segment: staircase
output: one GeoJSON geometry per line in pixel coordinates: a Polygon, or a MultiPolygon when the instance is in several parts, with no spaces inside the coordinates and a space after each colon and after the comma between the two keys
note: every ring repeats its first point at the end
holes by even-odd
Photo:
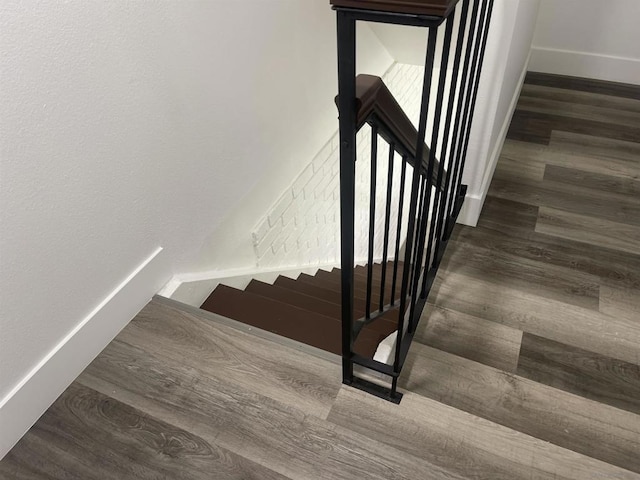
{"type": "MultiPolygon", "coordinates": [[[[338,355],[341,355],[341,269],[335,268],[330,271],[320,270],[313,276],[302,273],[296,280],[280,275],[272,285],[254,279],[242,290],[220,284],[204,302],[200,308],[338,355]]],[[[397,330],[397,310],[382,315],[363,327],[354,344],[354,351],[361,356],[372,359],[380,342],[397,330]]],[[[354,270],[354,318],[361,318],[365,316],[367,284],[367,266],[357,266],[354,270]]],[[[372,270],[372,305],[379,305],[383,269],[381,264],[374,264],[372,270]]],[[[392,298],[392,282],[386,280],[384,299],[392,298]]],[[[397,277],[401,278],[403,271],[403,262],[398,262],[397,277]]],[[[387,277],[393,273],[393,262],[387,262],[387,277]]]]}
{"type": "Polygon", "coordinates": [[[339,146],[340,222],[340,269],[318,272],[313,276],[301,275],[295,280],[279,277],[272,286],[253,279],[244,291],[221,285],[201,304],[203,309],[341,356],[343,382],[398,404],[402,397],[397,388],[400,375],[467,191],[462,182],[494,0],[443,0],[408,2],[391,1],[331,0],[337,18],[339,146]],[[356,22],[371,20],[384,23],[424,27],[428,38],[418,122],[414,124],[381,79],[367,74],[356,74],[356,22]],[[375,355],[380,343],[396,331],[393,359],[375,355]],[[368,188],[356,190],[356,162],[367,162],[368,188]],[[370,381],[354,374],[354,365],[383,375],[390,385],[370,381]],[[371,131],[368,155],[358,151],[357,136],[364,126],[371,131]],[[356,236],[356,224],[360,229],[366,220],[367,239],[356,236]],[[367,267],[356,266],[356,257],[367,259],[367,267]],[[357,210],[368,206],[368,222],[357,210]],[[442,48],[436,48],[440,34],[442,48]]]}
{"type": "Polygon", "coordinates": [[[343,383],[398,404],[403,396],[397,389],[401,372],[466,195],[467,186],[462,184],[494,0],[442,0],[407,2],[401,1],[330,0],[337,18],[339,147],[340,231],[340,269],[318,272],[313,276],[302,274],[295,280],[279,277],[272,286],[253,279],[243,291],[222,284],[201,304],[203,309],[341,356],[343,383]],[[356,22],[371,20],[384,23],[424,27],[428,38],[418,120],[415,125],[381,79],[367,74],[356,74],[356,22]],[[380,343],[395,332],[393,358],[376,355],[380,343]],[[372,382],[353,373],[355,365],[382,375],[386,382],[372,382]],[[359,151],[357,134],[366,126],[370,135],[368,152],[359,151]],[[356,164],[366,166],[366,182],[356,181],[356,164]],[[366,258],[367,266],[356,266],[356,258],[366,258]],[[365,226],[369,235],[356,235],[365,226]]]}

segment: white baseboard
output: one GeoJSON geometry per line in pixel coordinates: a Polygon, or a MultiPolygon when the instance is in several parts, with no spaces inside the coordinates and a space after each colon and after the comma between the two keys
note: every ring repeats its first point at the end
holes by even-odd
{"type": "Polygon", "coordinates": [[[486,195],[486,190],[483,195],[466,195],[463,206],[457,218],[457,223],[473,227],[477,226],[478,221],[481,213],[486,195]]]}
{"type": "MultiPolygon", "coordinates": [[[[181,302],[198,308],[219,284],[243,290],[249,283],[253,279],[272,284],[280,275],[295,279],[302,273],[313,275],[320,269],[329,271],[334,268],[340,268],[340,262],[335,263],[294,266],[289,266],[278,268],[269,267],[265,268],[258,268],[238,269],[223,271],[208,271],[196,273],[187,273],[174,275],[172,279],[157,293],[161,296],[181,302]]],[[[365,265],[368,260],[359,258],[354,261],[358,265],[365,265]]],[[[374,262],[382,262],[381,258],[375,257],[374,262]]]]}
{"type": "Polygon", "coordinates": [[[479,192],[474,193],[470,192],[466,195],[464,203],[457,219],[457,223],[473,227],[477,226],[478,221],[492,180],[495,169],[499,160],[504,143],[517,105],[527,72],[530,68],[530,61],[533,55],[530,53],[528,58],[521,73],[519,81],[519,88],[517,88],[511,101],[507,115],[502,125],[495,144],[485,168],[479,192]]]}
{"type": "Polygon", "coordinates": [[[544,73],[564,75],[640,85],[640,59],[572,51],[533,47],[530,70],[544,73]]]}
{"type": "Polygon", "coordinates": [[[295,279],[302,273],[313,275],[320,269],[330,270],[341,265],[332,263],[333,264],[310,265],[295,267],[284,267],[279,269],[269,268],[263,269],[257,268],[207,272],[175,275],[157,294],[192,306],[199,307],[219,284],[241,289],[245,288],[253,278],[268,283],[273,283],[278,276],[282,275],[295,279]]]}
{"type": "Polygon", "coordinates": [[[162,254],[162,248],[158,248],[85,318],[22,379],[0,402],[0,460],[8,452],[57,398],[120,331],[148,302],[157,291],[167,280],[170,270],[162,254]]]}

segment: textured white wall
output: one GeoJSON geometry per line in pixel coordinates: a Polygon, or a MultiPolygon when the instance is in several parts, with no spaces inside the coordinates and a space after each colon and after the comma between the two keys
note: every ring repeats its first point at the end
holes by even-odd
{"type": "MultiPolygon", "coordinates": [[[[338,136],[336,132],[333,136],[265,214],[252,233],[258,268],[314,265],[318,264],[339,263],[340,252],[339,197],[339,163],[338,136]]],[[[356,170],[356,220],[355,255],[358,262],[365,262],[368,254],[369,210],[371,170],[371,129],[365,125],[358,134],[358,142],[356,170]]],[[[420,88],[424,68],[415,66],[396,64],[382,77],[388,87],[411,119],[416,123],[418,116],[420,88]]],[[[388,168],[388,145],[381,138],[378,145],[378,157],[376,179],[377,186],[374,254],[375,258],[381,258],[383,247],[383,234],[388,168]]],[[[391,230],[389,240],[392,250],[395,243],[401,172],[401,159],[397,156],[394,162],[394,186],[392,194],[391,230]]],[[[408,185],[412,170],[409,166],[406,176],[408,185]]],[[[407,186],[405,196],[411,192],[407,186]]],[[[403,212],[406,219],[406,207],[403,212]]],[[[405,222],[403,226],[406,235],[405,222]]]]}
{"type": "Polygon", "coordinates": [[[637,25],[640,18],[640,3],[636,0],[542,0],[535,32],[534,44],[531,68],[536,71],[631,83],[640,84],[640,30],[637,25]]]}
{"type": "MultiPolygon", "coordinates": [[[[0,223],[1,286],[0,293],[0,400],[144,260],[161,245],[170,266],[162,275],[193,270],[247,266],[255,259],[250,233],[260,216],[320,148],[336,126],[336,70],[335,17],[325,0],[292,1],[140,2],[27,2],[8,0],[0,3],[0,223]]],[[[360,69],[382,74],[392,60],[367,28],[361,28],[360,69]]]]}

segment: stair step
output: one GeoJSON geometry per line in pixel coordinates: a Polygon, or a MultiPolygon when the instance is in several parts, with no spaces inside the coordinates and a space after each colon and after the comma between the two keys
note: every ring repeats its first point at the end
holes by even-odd
{"type": "MultiPolygon", "coordinates": [[[[341,354],[341,321],[251,293],[220,284],[201,306],[202,309],[248,324],[339,355],[341,354]]],[[[370,329],[361,333],[354,344],[354,351],[361,355],[372,358],[380,342],[385,336],[370,329]]]]}
{"type": "MultiPolygon", "coordinates": [[[[366,293],[367,283],[367,270],[362,270],[354,269],[354,276],[355,288],[366,293]]],[[[339,284],[341,280],[341,269],[334,269],[330,272],[324,271],[319,271],[316,277],[322,278],[331,279],[334,284],[339,284]]],[[[378,277],[374,272],[372,279],[372,285],[374,290],[379,290],[381,285],[381,273],[378,277]]],[[[385,281],[386,288],[390,290],[392,283],[392,271],[388,271],[385,281]]],[[[396,290],[399,291],[402,272],[399,269],[398,274],[396,290]]]]}
{"type": "Polygon", "coordinates": [[[244,290],[249,292],[276,300],[303,309],[336,319],[341,319],[341,308],[339,303],[330,302],[323,299],[316,295],[311,295],[291,289],[285,288],[275,284],[271,285],[257,280],[252,280],[244,290]]]}
{"type": "MultiPolygon", "coordinates": [[[[273,285],[319,298],[325,301],[333,303],[337,305],[341,305],[341,293],[315,285],[313,281],[309,282],[302,276],[305,274],[301,274],[297,280],[282,276],[279,276],[275,281],[273,285]]],[[[308,277],[312,280],[314,277],[308,277]]]]}
{"type": "MultiPolygon", "coordinates": [[[[305,294],[299,292],[295,290],[284,288],[277,285],[270,285],[256,280],[252,280],[245,290],[258,295],[276,300],[286,304],[329,317],[341,322],[341,305],[325,301],[313,295],[305,294]]],[[[390,334],[397,329],[397,317],[390,318],[383,316],[363,328],[363,331],[377,332],[377,334],[382,334],[385,338],[390,334]]],[[[354,317],[357,319],[364,317],[364,300],[355,304],[354,317]]]]}
{"type": "MultiPolygon", "coordinates": [[[[354,289],[357,290],[366,296],[367,283],[367,279],[366,275],[354,275],[354,289]]],[[[392,277],[387,277],[385,283],[385,303],[387,303],[390,297],[392,285],[392,277]]],[[[371,283],[372,287],[372,293],[380,293],[381,284],[380,280],[372,279],[371,283]]],[[[398,298],[401,287],[401,277],[398,277],[395,287],[395,298],[398,298]]]]}
{"type": "MultiPolygon", "coordinates": [[[[334,268],[331,272],[318,270],[315,276],[302,274],[295,280],[280,276],[272,285],[253,279],[243,291],[220,285],[203,304],[201,308],[242,322],[337,354],[341,354],[341,269],[334,268]]],[[[372,359],[380,342],[389,335],[397,330],[397,311],[390,311],[371,322],[362,329],[354,345],[354,352],[372,359]]],[[[354,315],[357,320],[365,316],[367,272],[366,268],[359,267],[354,272],[354,315]]],[[[372,285],[372,308],[374,315],[380,298],[380,282],[375,276],[381,277],[382,265],[378,264],[373,266],[372,285]]],[[[388,276],[385,298],[390,299],[391,280],[388,276]]],[[[393,263],[389,262],[389,268],[392,272],[393,263]]],[[[399,275],[403,266],[399,263],[399,275]]]]}
{"type": "Polygon", "coordinates": [[[402,387],[412,392],[556,445],[640,474],[640,459],[637,454],[640,449],[640,416],[605,404],[600,403],[488,366],[414,342],[405,364],[405,372],[401,381],[402,387]]]}
{"type": "MultiPolygon", "coordinates": [[[[382,275],[382,264],[374,264],[372,269],[373,277],[374,281],[380,282],[382,275]]],[[[362,276],[366,277],[368,274],[368,266],[356,266],[354,269],[354,275],[358,276],[362,276]]],[[[388,262],[386,270],[386,281],[389,282],[393,279],[393,262],[388,262]]],[[[404,264],[400,261],[398,265],[397,278],[398,282],[401,280],[404,268],[404,264]]]]}
{"type": "MultiPolygon", "coordinates": [[[[374,279],[372,281],[372,308],[379,305],[380,292],[381,288],[381,281],[374,279]]],[[[385,282],[384,304],[389,304],[393,285],[392,277],[388,276],[385,282]]],[[[362,275],[355,274],[355,284],[363,291],[366,297],[367,279],[366,274],[362,275]]],[[[394,302],[399,299],[401,290],[402,272],[399,271],[395,287],[394,296],[394,302]]]]}
{"type": "MultiPolygon", "coordinates": [[[[341,290],[341,272],[339,269],[335,269],[330,272],[319,270],[313,278],[317,279],[319,281],[326,282],[327,285],[331,285],[331,288],[341,290]]],[[[362,297],[366,297],[366,278],[359,276],[354,276],[354,290],[360,293],[362,297]]]]}
{"type": "MultiPolygon", "coordinates": [[[[279,277],[273,284],[294,290],[310,295],[317,296],[322,299],[336,304],[341,306],[341,288],[336,288],[335,283],[328,284],[321,279],[303,273],[295,280],[284,277],[279,277]]],[[[359,290],[354,290],[354,299],[356,302],[360,301],[364,304],[366,297],[366,293],[362,294],[359,290]]]]}
{"type": "MultiPolygon", "coordinates": [[[[382,263],[373,263],[373,269],[374,275],[380,276],[382,269],[382,263]]],[[[368,269],[368,265],[356,265],[354,271],[364,272],[366,273],[368,269]]],[[[394,263],[393,261],[387,261],[387,273],[392,272],[394,263]]],[[[399,260],[398,265],[398,271],[401,271],[404,267],[404,262],[399,260]]]]}
{"type": "MultiPolygon", "coordinates": [[[[341,292],[341,285],[340,270],[333,272],[318,272],[314,278],[316,284],[335,291],[341,292]]],[[[360,277],[356,277],[354,283],[354,294],[361,299],[366,299],[366,278],[360,277]]],[[[380,296],[380,285],[378,281],[377,285],[373,282],[371,296],[371,305],[373,311],[379,304],[380,296]]],[[[385,304],[388,303],[391,297],[391,289],[392,285],[390,281],[387,281],[384,294],[385,304]]],[[[400,295],[400,285],[397,285],[394,299],[398,299],[400,295]]]]}
{"type": "MultiPolygon", "coordinates": [[[[366,290],[367,280],[367,272],[357,271],[354,270],[354,279],[355,283],[363,289],[366,290]]],[[[374,274],[371,281],[373,289],[379,290],[382,283],[381,281],[381,277],[378,277],[374,274]]],[[[393,272],[389,272],[385,280],[385,284],[387,287],[391,287],[393,278],[391,274],[393,272]]],[[[397,281],[396,290],[397,292],[401,284],[397,281]]],[[[400,280],[402,276],[398,276],[397,280],[400,280]]],[[[401,275],[401,271],[397,274],[401,275]]]]}
{"type": "MultiPolygon", "coordinates": [[[[302,273],[295,282],[290,279],[277,279],[274,285],[286,286],[295,290],[299,289],[305,293],[312,295],[322,295],[323,298],[328,298],[337,304],[341,304],[341,287],[339,283],[334,280],[329,281],[325,278],[313,277],[302,273]]],[[[366,292],[364,293],[360,290],[354,290],[354,311],[356,320],[364,316],[366,301],[366,292]]],[[[375,313],[379,300],[379,291],[372,291],[372,313],[375,313]]],[[[385,304],[390,297],[385,295],[385,304]]],[[[394,319],[392,324],[397,325],[397,319],[394,319]]],[[[386,315],[385,320],[390,318],[386,315]]],[[[396,300],[399,295],[396,293],[396,300]]]]}

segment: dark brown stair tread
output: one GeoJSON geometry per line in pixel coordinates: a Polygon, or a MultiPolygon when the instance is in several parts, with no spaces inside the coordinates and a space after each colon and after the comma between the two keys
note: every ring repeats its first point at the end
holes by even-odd
{"type": "MultiPolygon", "coordinates": [[[[220,284],[201,306],[202,309],[272,332],[339,355],[341,354],[341,325],[338,320],[311,312],[251,293],[220,284]]],[[[378,345],[384,337],[382,333],[363,330],[356,341],[353,350],[361,355],[372,358],[378,345]]]]}
{"type": "MultiPolygon", "coordinates": [[[[339,291],[341,290],[341,274],[340,270],[330,272],[319,270],[313,278],[317,281],[327,285],[339,291]]],[[[362,297],[366,297],[366,278],[363,282],[360,277],[354,277],[354,292],[358,293],[362,297]]]]}
{"type": "MultiPolygon", "coordinates": [[[[382,262],[374,262],[373,264],[373,268],[374,272],[378,272],[381,271],[382,266],[382,262]]],[[[394,262],[395,261],[391,260],[390,259],[387,263],[387,269],[391,268],[392,270],[394,262]]],[[[355,269],[362,269],[367,270],[367,266],[366,264],[364,265],[356,265],[355,269]]],[[[401,268],[404,266],[404,261],[400,260],[398,263],[398,267],[401,268]]]]}
{"type": "MultiPolygon", "coordinates": [[[[368,275],[367,270],[357,269],[354,272],[354,279],[361,279],[366,282],[368,275]]],[[[381,273],[377,274],[373,271],[372,279],[372,283],[379,285],[381,284],[381,273]]],[[[393,276],[393,270],[387,270],[386,279],[386,283],[391,283],[393,276]]],[[[402,278],[401,277],[402,272],[399,268],[398,273],[398,279],[402,278]]]]}
{"type": "MultiPolygon", "coordinates": [[[[301,284],[296,281],[288,281],[290,288],[283,288],[279,286],[277,280],[273,285],[263,284],[263,286],[256,287],[257,282],[254,280],[248,285],[255,284],[252,288],[253,292],[261,294],[268,297],[275,298],[271,294],[270,288],[275,288],[279,290],[277,295],[283,295],[279,298],[282,302],[298,306],[319,313],[322,311],[312,307],[308,299],[311,297],[322,303],[318,308],[327,309],[324,314],[341,321],[342,315],[340,307],[340,293],[333,292],[333,295],[337,295],[336,302],[328,302],[321,300],[317,294],[319,287],[307,288],[301,298],[290,301],[286,295],[289,293],[300,294],[297,289],[301,284]],[[334,308],[332,315],[328,309],[327,302],[334,308]],[[302,304],[295,302],[307,302],[302,304]],[[261,292],[256,291],[257,287],[261,292]]],[[[394,319],[389,326],[390,318],[386,316],[382,317],[366,327],[366,330],[377,331],[387,336],[389,331],[395,331],[398,319],[394,319]]],[[[364,317],[366,299],[356,297],[354,305],[354,318],[358,319],[364,317]]],[[[309,284],[303,284],[306,288],[310,286],[309,284]]]]}
{"type": "MultiPolygon", "coordinates": [[[[354,279],[355,283],[359,288],[366,289],[367,277],[367,269],[355,269],[354,271],[354,279]]],[[[332,278],[334,281],[339,283],[341,280],[341,269],[334,269],[330,272],[324,271],[318,271],[315,277],[326,278],[332,278]]],[[[377,286],[379,290],[381,283],[381,274],[377,277],[374,271],[372,278],[372,285],[377,286]]],[[[385,281],[387,286],[391,286],[393,275],[393,271],[388,269],[385,281]]],[[[402,270],[398,269],[398,280],[401,280],[402,270]]]]}
{"type": "Polygon", "coordinates": [[[299,277],[297,280],[282,276],[279,276],[274,283],[274,285],[319,298],[326,301],[339,305],[341,304],[341,296],[340,292],[320,287],[311,282],[307,282],[299,277]]]}
{"type": "MultiPolygon", "coordinates": [[[[382,264],[374,264],[372,270],[374,280],[381,280],[382,272],[382,264]]],[[[367,276],[368,274],[368,267],[365,265],[359,265],[354,268],[354,275],[367,276]]],[[[392,279],[394,266],[393,262],[387,262],[386,275],[387,279],[392,279]]],[[[397,273],[400,279],[404,268],[404,263],[399,261],[397,273]]]]}
{"type": "Polygon", "coordinates": [[[372,323],[367,325],[362,329],[361,334],[365,332],[370,332],[382,335],[382,339],[387,337],[394,332],[397,331],[397,311],[390,311],[392,312],[387,312],[375,319],[372,323]]]}
{"type": "MultiPolygon", "coordinates": [[[[309,285],[315,288],[319,288],[333,292],[336,299],[336,303],[341,304],[341,290],[340,283],[332,280],[328,283],[322,275],[318,275],[319,271],[314,277],[306,274],[302,274],[294,281],[309,285]]],[[[366,293],[358,289],[354,289],[354,294],[355,298],[364,300],[366,297],[366,293]]]]}
{"type": "MultiPolygon", "coordinates": [[[[300,275],[297,280],[281,276],[276,279],[273,285],[277,286],[319,298],[325,301],[333,303],[339,306],[341,305],[341,292],[333,288],[326,288],[322,286],[322,282],[318,282],[314,277],[300,275]]],[[[365,298],[356,293],[354,299],[357,305],[361,305],[361,307],[356,306],[356,311],[364,312],[365,298]]]]}
{"type": "MultiPolygon", "coordinates": [[[[306,294],[315,296],[339,305],[341,304],[341,280],[324,276],[327,272],[323,274],[312,276],[303,273],[295,280],[284,277],[280,277],[273,283],[276,285],[296,290],[306,294]],[[327,281],[327,277],[331,280],[327,281]]],[[[356,303],[361,302],[362,306],[361,310],[364,311],[364,303],[366,299],[366,282],[363,287],[354,288],[354,299],[356,303]]]]}
{"type": "MultiPolygon", "coordinates": [[[[317,292],[317,288],[307,290],[305,294],[293,289],[300,284],[294,281],[287,282],[294,288],[286,288],[276,285],[271,285],[254,280],[247,287],[246,291],[258,295],[315,313],[333,318],[340,323],[341,317],[340,305],[322,300],[313,294],[317,292]]],[[[377,336],[382,335],[384,338],[397,329],[397,316],[386,314],[364,328],[362,332],[368,332],[377,336]]],[[[364,317],[364,299],[356,302],[354,313],[356,319],[364,317]]]]}
{"type": "MultiPolygon", "coordinates": [[[[340,270],[336,272],[318,271],[315,276],[309,278],[308,276],[303,279],[309,281],[318,285],[322,285],[326,288],[341,292],[341,283],[340,270]]],[[[354,277],[354,294],[362,298],[366,298],[366,278],[364,281],[359,277],[354,277]]],[[[304,276],[302,274],[299,278],[304,276]]]]}
{"type": "Polygon", "coordinates": [[[276,285],[272,285],[256,280],[252,280],[246,288],[245,291],[266,297],[294,306],[339,320],[341,317],[341,306],[337,303],[329,302],[315,295],[311,295],[276,285]]]}
{"type": "MultiPolygon", "coordinates": [[[[366,289],[366,287],[368,276],[366,270],[359,270],[354,272],[354,280],[356,285],[361,286],[366,289]]],[[[381,276],[376,277],[375,272],[372,278],[372,285],[375,290],[376,287],[379,291],[382,282],[381,276]]],[[[393,283],[393,270],[388,271],[385,279],[385,286],[390,288],[393,283]]],[[[401,285],[403,271],[399,269],[397,273],[396,282],[396,291],[398,291],[401,285]]]]}
{"type": "MultiPolygon", "coordinates": [[[[297,291],[297,288],[304,286],[304,291],[305,295],[318,297],[317,291],[322,290],[330,295],[335,299],[334,303],[338,309],[340,309],[340,292],[336,284],[331,285],[332,290],[329,291],[316,285],[322,285],[325,283],[320,279],[306,275],[303,278],[302,274],[297,281],[289,279],[280,281],[287,283],[291,291],[297,291]],[[298,281],[302,278],[302,283],[298,281]]],[[[388,313],[367,326],[364,330],[380,332],[386,337],[397,328],[397,317],[391,318],[388,313]]],[[[365,314],[366,297],[358,297],[357,291],[354,300],[354,318],[359,319],[363,318],[365,314]]],[[[377,293],[380,290],[374,291],[373,299],[374,303],[371,310],[374,315],[377,310],[379,297],[377,293]]],[[[340,320],[342,316],[340,310],[338,310],[338,314],[334,317],[340,320]]],[[[277,279],[274,285],[278,284],[277,279]]],[[[341,271],[336,269],[338,273],[341,271]]]]}
{"type": "MultiPolygon", "coordinates": [[[[310,295],[316,295],[313,291],[321,291],[328,296],[335,299],[333,303],[341,304],[341,287],[339,281],[323,275],[310,276],[302,273],[297,280],[288,282],[288,287],[293,289],[304,288],[304,292],[310,295]]],[[[366,290],[358,289],[354,289],[354,313],[356,313],[356,318],[363,316],[366,303],[366,290]]],[[[379,289],[372,291],[372,311],[375,311],[379,304],[379,289]]],[[[387,300],[390,298],[390,286],[384,295],[387,300]]],[[[281,284],[284,282],[276,280],[275,284],[281,284]]],[[[399,297],[398,292],[396,292],[396,299],[399,297]]]]}
{"type": "MultiPolygon", "coordinates": [[[[257,294],[280,301],[284,303],[328,316],[337,320],[341,320],[341,308],[340,295],[332,291],[318,292],[318,287],[308,288],[309,284],[301,283],[294,281],[287,282],[287,287],[281,284],[285,281],[276,282],[272,285],[262,282],[256,280],[252,280],[245,290],[257,294]],[[325,295],[333,300],[330,301],[324,299],[325,295]],[[303,291],[299,288],[302,284],[304,286],[303,291]]],[[[354,309],[354,318],[362,318],[365,314],[365,299],[360,299],[356,298],[354,309]]]]}
{"type": "MultiPolygon", "coordinates": [[[[358,290],[364,290],[366,295],[366,288],[368,271],[366,266],[357,266],[354,270],[354,279],[358,290]]],[[[390,298],[391,288],[393,285],[393,263],[389,261],[389,266],[387,269],[387,273],[385,281],[385,303],[388,303],[390,298]]],[[[381,281],[381,268],[380,264],[374,264],[372,283],[373,291],[374,294],[380,291],[381,281]]],[[[404,272],[404,262],[399,262],[396,280],[396,285],[394,297],[397,300],[400,294],[402,282],[402,276],[404,272]]]]}
{"type": "MultiPolygon", "coordinates": [[[[356,269],[354,272],[354,280],[357,285],[361,285],[366,289],[368,274],[366,269],[356,269]]],[[[379,290],[382,283],[381,273],[377,274],[374,271],[372,278],[372,285],[379,290]]],[[[399,268],[396,275],[396,293],[401,288],[402,278],[404,272],[403,268],[399,268]]],[[[386,275],[385,282],[385,286],[390,288],[393,283],[393,270],[388,268],[386,275]]]]}
{"type": "MultiPolygon", "coordinates": [[[[341,291],[341,285],[340,270],[333,272],[319,271],[314,278],[315,284],[337,291],[341,291]]],[[[367,290],[366,278],[356,277],[354,280],[354,295],[362,299],[366,299],[366,288],[367,290]]],[[[372,284],[372,310],[379,306],[380,294],[380,284],[372,284]]],[[[384,298],[386,304],[390,300],[392,285],[392,281],[386,281],[384,298]]],[[[399,298],[400,288],[399,283],[396,287],[395,298],[399,298]]]]}

